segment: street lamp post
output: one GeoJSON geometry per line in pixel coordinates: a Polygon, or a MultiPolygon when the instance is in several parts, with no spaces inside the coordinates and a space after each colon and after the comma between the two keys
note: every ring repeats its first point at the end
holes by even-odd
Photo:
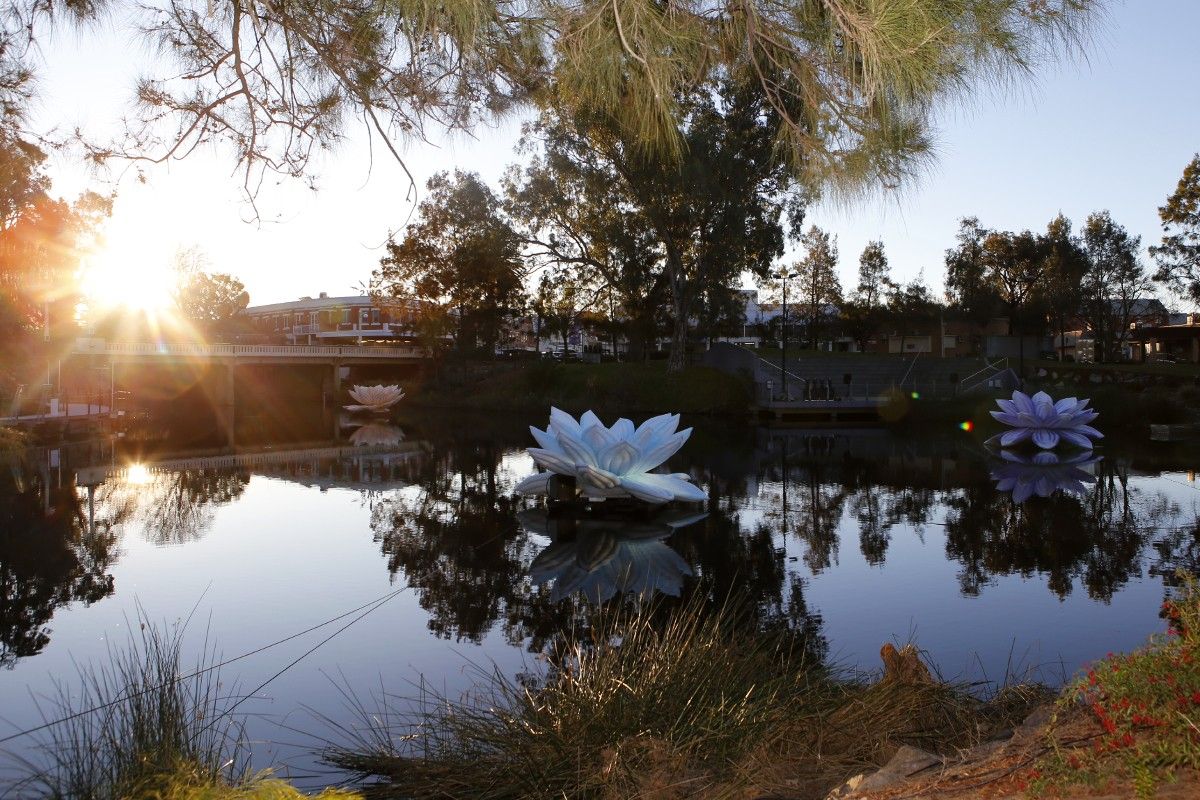
{"type": "Polygon", "coordinates": [[[786,357],[787,329],[787,287],[790,273],[786,267],[772,274],[774,278],[781,281],[782,287],[781,345],[781,361],[780,366],[782,395],[785,400],[789,399],[787,384],[786,357]]]}

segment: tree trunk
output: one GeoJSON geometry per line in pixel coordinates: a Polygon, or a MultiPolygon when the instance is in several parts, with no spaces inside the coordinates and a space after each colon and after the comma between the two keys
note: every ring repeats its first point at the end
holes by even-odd
{"type": "Polygon", "coordinates": [[[671,282],[672,304],[675,317],[667,368],[669,373],[681,371],[686,365],[686,350],[689,319],[690,301],[682,268],[677,254],[673,255],[668,247],[668,268],[671,272],[671,282]]]}

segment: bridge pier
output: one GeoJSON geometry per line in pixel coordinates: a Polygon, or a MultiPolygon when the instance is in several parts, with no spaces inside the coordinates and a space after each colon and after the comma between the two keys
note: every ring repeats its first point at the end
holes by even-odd
{"type": "Polygon", "coordinates": [[[214,379],[213,407],[219,428],[222,432],[227,443],[232,446],[235,442],[235,423],[236,391],[235,387],[236,369],[236,364],[231,361],[217,367],[214,379]]]}

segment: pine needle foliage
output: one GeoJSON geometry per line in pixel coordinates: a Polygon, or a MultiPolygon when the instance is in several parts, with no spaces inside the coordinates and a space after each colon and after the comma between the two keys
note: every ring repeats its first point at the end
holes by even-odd
{"type": "Polygon", "coordinates": [[[784,120],[776,143],[779,156],[811,187],[848,195],[876,185],[894,186],[912,175],[929,156],[933,114],[940,106],[986,86],[995,86],[1080,48],[1103,0],[441,0],[222,0],[173,0],[151,5],[25,1],[14,4],[0,31],[0,104],[17,116],[32,92],[31,46],[57,18],[87,23],[107,9],[117,19],[132,15],[167,63],[178,67],[145,76],[136,87],[140,110],[123,143],[89,148],[97,163],[119,156],[162,161],[181,157],[213,141],[231,146],[253,194],[267,170],[300,177],[312,173],[312,155],[338,142],[355,119],[381,135],[383,144],[400,160],[395,138],[424,138],[432,127],[466,130],[524,105],[563,107],[611,116],[654,158],[677,158],[683,149],[683,99],[710,81],[732,79],[754,87],[784,120]]]}

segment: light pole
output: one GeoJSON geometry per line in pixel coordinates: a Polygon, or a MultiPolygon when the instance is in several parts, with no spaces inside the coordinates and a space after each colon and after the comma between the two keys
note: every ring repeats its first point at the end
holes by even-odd
{"type": "Polygon", "coordinates": [[[786,357],[787,329],[787,289],[788,281],[791,275],[787,267],[772,273],[772,277],[782,282],[781,350],[781,358],[780,367],[782,392],[784,400],[789,399],[787,384],[786,357]]]}

